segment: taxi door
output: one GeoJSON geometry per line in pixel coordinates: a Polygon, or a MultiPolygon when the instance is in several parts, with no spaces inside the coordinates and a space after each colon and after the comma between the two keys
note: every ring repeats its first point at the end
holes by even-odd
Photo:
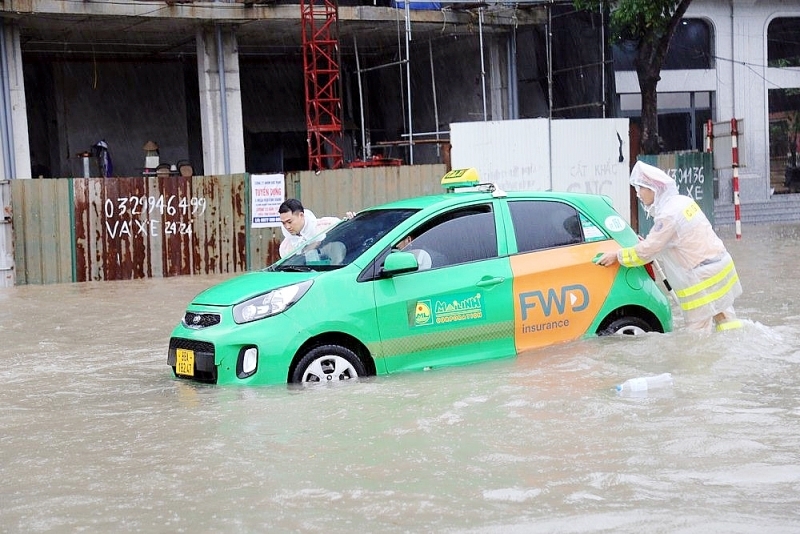
{"type": "Polygon", "coordinates": [[[431,257],[430,268],[375,281],[376,312],[386,369],[390,372],[405,370],[432,368],[511,356],[515,354],[513,335],[514,313],[511,301],[513,284],[508,257],[498,258],[497,222],[491,201],[481,205],[451,211],[422,226],[411,242],[410,248],[425,250],[431,257]]]}
{"type": "Polygon", "coordinates": [[[607,236],[572,206],[556,200],[549,201],[521,199],[507,202],[514,235],[509,240],[517,253],[509,258],[514,277],[514,300],[516,350],[520,352],[582,337],[589,329],[608,296],[617,275],[618,268],[599,268],[590,260],[598,253],[609,249],[607,236]]]}

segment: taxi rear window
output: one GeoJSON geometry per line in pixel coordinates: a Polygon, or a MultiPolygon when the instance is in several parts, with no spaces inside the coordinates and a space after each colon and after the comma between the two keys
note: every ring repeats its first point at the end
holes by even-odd
{"type": "Polygon", "coordinates": [[[520,253],[580,243],[584,241],[584,237],[580,214],[576,209],[565,203],[553,201],[513,201],[508,203],[516,238],[517,249],[520,253]]]}

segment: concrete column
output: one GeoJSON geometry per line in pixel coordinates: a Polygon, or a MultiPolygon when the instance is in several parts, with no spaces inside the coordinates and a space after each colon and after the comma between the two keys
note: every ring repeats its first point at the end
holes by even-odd
{"type": "Polygon", "coordinates": [[[771,193],[769,165],[769,127],[768,97],[769,89],[776,88],[774,80],[766,77],[766,70],[762,67],[756,69],[752,65],[767,66],[767,30],[772,14],[761,6],[756,6],[751,3],[738,4],[732,14],[736,21],[733,28],[734,35],[733,64],[735,84],[734,91],[734,117],[740,120],[739,155],[740,159],[739,182],[742,203],[769,200],[771,193]]]}
{"type": "Polygon", "coordinates": [[[509,95],[508,90],[509,86],[508,79],[508,56],[507,52],[508,42],[508,36],[500,36],[489,39],[489,72],[491,103],[490,116],[490,120],[504,120],[510,118],[507,113],[508,109],[509,95]]]}
{"type": "Polygon", "coordinates": [[[2,92],[0,118],[2,145],[0,156],[2,163],[0,179],[31,178],[30,152],[28,130],[27,114],[19,29],[14,23],[0,23],[0,33],[2,56],[0,60],[0,75],[2,79],[0,86],[2,92]]]}
{"type": "Polygon", "coordinates": [[[233,27],[220,25],[198,30],[197,39],[198,70],[203,148],[203,175],[233,174],[246,172],[245,165],[243,124],[237,41],[233,27]]]}

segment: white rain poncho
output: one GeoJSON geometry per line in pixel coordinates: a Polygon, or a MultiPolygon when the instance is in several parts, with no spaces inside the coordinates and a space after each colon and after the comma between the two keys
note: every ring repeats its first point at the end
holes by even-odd
{"type": "Polygon", "coordinates": [[[697,203],[690,197],[679,194],[676,182],[662,170],[639,161],[631,171],[630,184],[637,188],[647,188],[655,192],[654,201],[651,206],[645,208],[648,215],[653,218],[654,224],[647,236],[634,247],[623,249],[617,255],[621,265],[628,267],[645,264],[657,258],[665,272],[667,279],[678,298],[688,328],[703,329],[713,324],[712,317],[724,312],[726,321],[733,321],[735,317],[733,306],[734,300],[743,292],[732,258],[697,203]]]}
{"type": "Polygon", "coordinates": [[[336,217],[323,217],[318,219],[310,209],[303,209],[305,224],[299,234],[295,235],[291,234],[283,225],[281,227],[283,238],[279,248],[280,257],[283,258],[315,236],[317,241],[321,241],[325,236],[324,232],[342,220],[336,217]]]}

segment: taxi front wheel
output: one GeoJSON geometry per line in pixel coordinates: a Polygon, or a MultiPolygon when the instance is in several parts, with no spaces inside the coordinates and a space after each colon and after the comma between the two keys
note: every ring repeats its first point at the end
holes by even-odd
{"type": "Polygon", "coordinates": [[[337,345],[323,345],[310,350],[298,363],[291,377],[292,383],[308,383],[329,382],[352,379],[367,375],[365,366],[354,352],[345,347],[337,345]]]}
{"type": "Polygon", "coordinates": [[[652,331],[653,329],[647,322],[640,318],[630,316],[632,317],[622,317],[613,321],[605,328],[598,332],[598,335],[613,335],[617,334],[626,335],[640,335],[652,331]]]}

